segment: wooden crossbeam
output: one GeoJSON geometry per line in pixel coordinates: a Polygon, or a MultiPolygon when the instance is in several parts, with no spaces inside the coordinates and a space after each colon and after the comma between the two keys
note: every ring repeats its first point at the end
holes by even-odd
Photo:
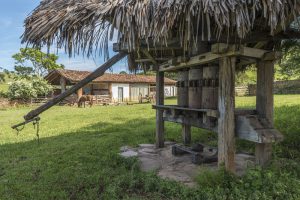
{"type": "MultiPolygon", "coordinates": [[[[204,53],[187,59],[183,59],[182,57],[177,57],[170,60],[160,65],[159,68],[160,71],[175,71],[186,68],[189,68],[218,61],[220,58],[236,56],[237,57],[244,58],[251,61],[249,64],[254,61],[259,60],[264,60],[277,59],[281,57],[281,52],[276,52],[259,49],[241,46],[231,45],[226,44],[222,43],[212,44],[211,52],[204,53]]],[[[246,63],[241,63],[244,64],[246,63]]]]}
{"type": "Polygon", "coordinates": [[[177,110],[181,111],[196,112],[207,113],[207,117],[208,116],[212,117],[217,118],[218,116],[219,115],[217,110],[209,109],[196,109],[192,108],[182,107],[175,105],[154,105],[152,106],[154,109],[169,110],[177,110]]]}

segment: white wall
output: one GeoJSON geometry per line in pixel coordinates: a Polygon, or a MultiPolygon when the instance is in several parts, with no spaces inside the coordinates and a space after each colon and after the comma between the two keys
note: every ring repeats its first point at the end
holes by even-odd
{"type": "Polygon", "coordinates": [[[147,95],[149,95],[149,85],[147,84],[143,84],[133,83],[135,84],[130,84],[130,101],[138,101],[139,97],[139,96],[141,93],[144,98],[147,95]]]}
{"type": "Polygon", "coordinates": [[[114,102],[118,102],[118,88],[121,87],[123,88],[123,95],[124,101],[129,101],[129,84],[116,83],[112,83],[112,101],[114,102]]]}
{"type": "Polygon", "coordinates": [[[165,97],[170,97],[178,95],[177,94],[177,88],[174,86],[168,86],[168,85],[164,87],[164,91],[165,97]]]}

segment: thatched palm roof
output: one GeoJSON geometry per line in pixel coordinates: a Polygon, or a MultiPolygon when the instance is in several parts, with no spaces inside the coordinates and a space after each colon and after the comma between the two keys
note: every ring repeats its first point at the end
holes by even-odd
{"type": "Polygon", "coordinates": [[[59,47],[64,47],[69,54],[76,53],[82,51],[88,55],[96,49],[107,50],[108,40],[112,38],[117,33],[119,42],[127,46],[130,51],[137,50],[139,46],[142,42],[156,46],[166,45],[168,38],[180,37],[181,45],[186,51],[191,44],[198,40],[209,40],[213,38],[228,37],[236,37],[236,40],[245,38],[251,34],[253,30],[260,30],[267,35],[272,35],[276,34],[278,29],[283,30],[290,24],[291,18],[295,18],[299,13],[299,0],[44,0],[32,13],[25,21],[25,31],[22,42],[37,46],[50,45],[54,44],[59,47]]]}

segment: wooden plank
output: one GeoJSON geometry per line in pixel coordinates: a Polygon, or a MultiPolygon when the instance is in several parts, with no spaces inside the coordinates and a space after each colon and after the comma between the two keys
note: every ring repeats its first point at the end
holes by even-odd
{"type": "Polygon", "coordinates": [[[151,60],[152,63],[156,66],[158,66],[158,62],[152,57],[153,56],[149,53],[150,52],[144,49],[141,50],[146,57],[151,60]]]}
{"type": "Polygon", "coordinates": [[[189,117],[185,116],[172,116],[171,114],[167,113],[165,113],[164,117],[164,121],[167,121],[176,123],[181,124],[185,124],[187,125],[196,127],[208,130],[215,132],[217,132],[217,127],[209,126],[208,126],[201,121],[200,119],[196,118],[189,117]]]}
{"type": "MultiPolygon", "coordinates": [[[[218,79],[219,69],[218,65],[209,65],[204,67],[203,68],[203,77],[204,83],[202,89],[202,108],[204,109],[208,109],[217,110],[218,108],[218,84],[217,86],[218,79]],[[211,84],[213,83],[209,83],[209,80],[214,80],[210,82],[214,81],[214,85],[211,84]]],[[[203,116],[203,123],[208,124],[212,124],[216,123],[216,119],[211,117],[206,113],[204,113],[203,116]]]]}
{"type": "Polygon", "coordinates": [[[208,109],[197,109],[185,107],[183,107],[176,105],[153,105],[152,107],[155,109],[160,109],[165,110],[170,109],[186,111],[196,112],[203,113],[207,113],[207,115],[213,117],[217,118],[219,115],[219,114],[218,110],[208,109]]]}
{"type": "Polygon", "coordinates": [[[255,58],[259,59],[263,58],[265,54],[269,52],[269,51],[264,50],[256,48],[245,47],[241,47],[240,50],[240,56],[243,56],[251,58],[255,58]]]}
{"type": "Polygon", "coordinates": [[[265,124],[261,124],[257,116],[236,116],[236,136],[242,139],[257,143],[262,143],[260,144],[268,143],[272,143],[282,141],[283,137],[281,133],[275,129],[271,128],[267,128],[263,126],[265,126],[265,124]]]}
{"type": "Polygon", "coordinates": [[[219,166],[224,164],[226,169],[231,172],[235,172],[235,130],[234,109],[235,97],[234,93],[235,73],[235,69],[236,57],[225,57],[220,60],[219,71],[219,93],[218,91],[219,96],[218,107],[220,115],[218,121],[218,162],[219,166]]]}
{"type": "Polygon", "coordinates": [[[235,51],[236,49],[236,45],[231,45],[227,43],[216,43],[212,45],[211,48],[211,52],[217,54],[223,54],[228,52],[229,51],[235,51]]]}
{"type": "Polygon", "coordinates": [[[55,105],[61,101],[65,98],[76,92],[76,91],[92,81],[98,77],[103,75],[107,69],[108,69],[117,62],[123,58],[128,54],[124,53],[118,53],[118,54],[114,56],[103,64],[93,72],[87,76],[87,77],[76,84],[68,90],[67,91],[52,99],[45,104],[30,112],[26,115],[24,117],[25,120],[29,120],[32,119],[37,116],[41,113],[55,105]]]}
{"type": "MultiPolygon", "coordinates": [[[[174,71],[187,68],[201,65],[209,63],[217,60],[223,56],[219,54],[214,54],[210,52],[202,54],[192,57],[186,62],[175,62],[176,63],[180,63],[178,64],[170,65],[170,63],[165,63],[161,65],[160,64],[159,70],[162,71],[174,71]]],[[[174,62],[174,60],[168,62],[174,62]]]]}
{"type": "MultiPolygon", "coordinates": [[[[188,89],[189,71],[185,70],[183,71],[179,71],[178,74],[178,82],[179,80],[182,84],[178,88],[177,102],[180,107],[188,107],[189,99],[188,89]]],[[[189,144],[191,141],[191,130],[190,126],[186,124],[182,124],[182,127],[181,132],[184,144],[189,144]]]]}
{"type": "MultiPolygon", "coordinates": [[[[139,50],[144,49],[149,51],[168,50],[179,49],[183,49],[183,47],[181,47],[179,43],[171,43],[173,44],[163,45],[156,45],[158,46],[143,44],[139,45],[139,50]]],[[[130,50],[127,44],[122,45],[119,43],[114,43],[113,46],[113,51],[116,52],[126,52],[126,53],[130,52],[130,50]]]]}
{"type": "Polygon", "coordinates": [[[173,58],[167,62],[160,65],[159,68],[160,71],[175,71],[201,65],[214,62],[220,59],[220,58],[232,56],[244,57],[248,58],[261,59],[265,56],[265,54],[271,52],[264,50],[260,49],[241,46],[239,47],[229,46],[228,51],[224,52],[226,48],[217,46],[213,48],[213,52],[202,53],[202,54],[192,57],[187,60],[182,60],[182,57],[173,58]],[[218,52],[220,53],[215,53],[218,52]]]}
{"type": "MultiPolygon", "coordinates": [[[[273,128],[273,107],[274,103],[273,94],[274,70],[274,61],[259,61],[257,67],[257,88],[256,105],[256,109],[260,118],[265,119],[268,123],[270,127],[267,128],[273,128]]],[[[265,166],[270,162],[272,154],[272,144],[256,144],[255,154],[256,158],[256,162],[258,165],[265,166]]]]}
{"type": "MultiPolygon", "coordinates": [[[[163,148],[164,146],[164,125],[163,114],[163,110],[157,109],[156,112],[156,147],[159,148],[163,148]]],[[[164,105],[164,72],[157,72],[156,77],[156,104],[159,105],[164,105]]]]}

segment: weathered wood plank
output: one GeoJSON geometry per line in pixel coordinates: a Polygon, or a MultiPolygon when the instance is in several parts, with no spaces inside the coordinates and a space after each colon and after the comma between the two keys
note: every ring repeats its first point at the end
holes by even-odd
{"type": "MultiPolygon", "coordinates": [[[[259,61],[257,67],[257,88],[256,105],[256,109],[260,118],[266,120],[270,127],[267,128],[273,128],[273,108],[274,104],[273,93],[274,71],[274,61],[259,61]]],[[[270,162],[272,154],[272,144],[256,144],[256,148],[255,152],[256,158],[256,163],[262,166],[266,166],[270,162]]]]}
{"type": "MultiPolygon", "coordinates": [[[[163,110],[157,109],[156,112],[156,147],[159,148],[163,148],[164,146],[164,125],[163,114],[163,110]]],[[[159,105],[164,105],[164,72],[157,72],[156,77],[156,104],[159,105]]]]}
{"type": "Polygon", "coordinates": [[[283,137],[281,133],[275,129],[271,128],[266,128],[264,123],[262,125],[257,116],[251,116],[247,115],[249,116],[236,116],[236,136],[242,139],[257,143],[262,143],[260,144],[268,143],[272,143],[280,141],[282,141],[283,137]]]}
{"type": "Polygon", "coordinates": [[[205,124],[203,124],[203,122],[197,118],[188,117],[180,115],[176,116],[172,116],[171,114],[165,113],[164,117],[164,121],[167,121],[176,123],[181,124],[185,124],[191,126],[200,128],[208,130],[215,132],[217,132],[217,127],[212,127],[208,126],[205,124]]]}
{"type": "Polygon", "coordinates": [[[175,63],[174,59],[168,63],[167,64],[165,63],[161,65],[160,64],[159,70],[162,71],[174,71],[187,68],[201,65],[209,63],[215,61],[217,61],[223,55],[213,54],[209,52],[210,53],[206,53],[196,56],[190,58],[189,61],[185,62],[180,62],[176,61],[175,63]],[[172,66],[171,63],[174,63],[172,66]],[[177,64],[178,63],[180,64],[177,64]]]}
{"type": "MultiPolygon", "coordinates": [[[[179,71],[178,74],[178,81],[181,83],[177,90],[178,92],[177,91],[178,106],[187,108],[189,105],[189,91],[188,87],[189,75],[189,71],[185,70],[183,71],[179,71]]],[[[182,124],[182,128],[181,132],[184,144],[189,144],[191,141],[191,130],[190,126],[186,124],[182,124]]]]}
{"type": "Polygon", "coordinates": [[[118,54],[114,56],[103,64],[93,72],[90,74],[84,79],[76,84],[68,90],[67,91],[52,99],[50,101],[34,110],[33,110],[26,115],[24,117],[25,120],[29,120],[32,119],[37,116],[41,113],[60,102],[61,101],[65,98],[76,92],[78,90],[84,86],[98,77],[103,75],[107,69],[108,69],[117,62],[123,58],[128,54],[125,53],[118,53],[118,54]]]}
{"type": "Polygon", "coordinates": [[[213,47],[212,52],[203,53],[185,60],[181,57],[174,58],[165,63],[164,63],[159,66],[159,70],[162,71],[175,71],[179,70],[193,67],[197,66],[214,62],[224,57],[231,57],[231,56],[259,59],[263,59],[266,54],[270,52],[265,50],[260,49],[241,46],[234,46],[230,45],[227,49],[225,45],[218,44],[214,44],[213,47]]]}
{"type": "Polygon", "coordinates": [[[170,109],[178,110],[187,111],[203,113],[207,113],[208,116],[217,118],[219,115],[219,114],[218,110],[208,109],[197,109],[185,107],[183,107],[176,105],[153,105],[152,107],[155,109],[160,109],[165,110],[169,109],[172,110],[170,109]]]}
{"type": "MultiPolygon", "coordinates": [[[[203,79],[204,81],[202,89],[202,108],[204,109],[208,109],[217,110],[218,108],[218,84],[217,86],[219,75],[219,69],[218,65],[210,65],[203,68],[203,79]]],[[[211,117],[206,114],[208,113],[204,113],[203,116],[203,123],[211,125],[215,123],[216,123],[216,119],[211,117]]]]}
{"type": "Polygon", "coordinates": [[[218,164],[220,165],[224,164],[227,171],[235,172],[235,118],[234,114],[235,100],[234,90],[235,76],[235,71],[236,57],[225,57],[220,60],[219,71],[219,93],[218,91],[219,96],[218,107],[220,115],[218,121],[218,164]]]}

